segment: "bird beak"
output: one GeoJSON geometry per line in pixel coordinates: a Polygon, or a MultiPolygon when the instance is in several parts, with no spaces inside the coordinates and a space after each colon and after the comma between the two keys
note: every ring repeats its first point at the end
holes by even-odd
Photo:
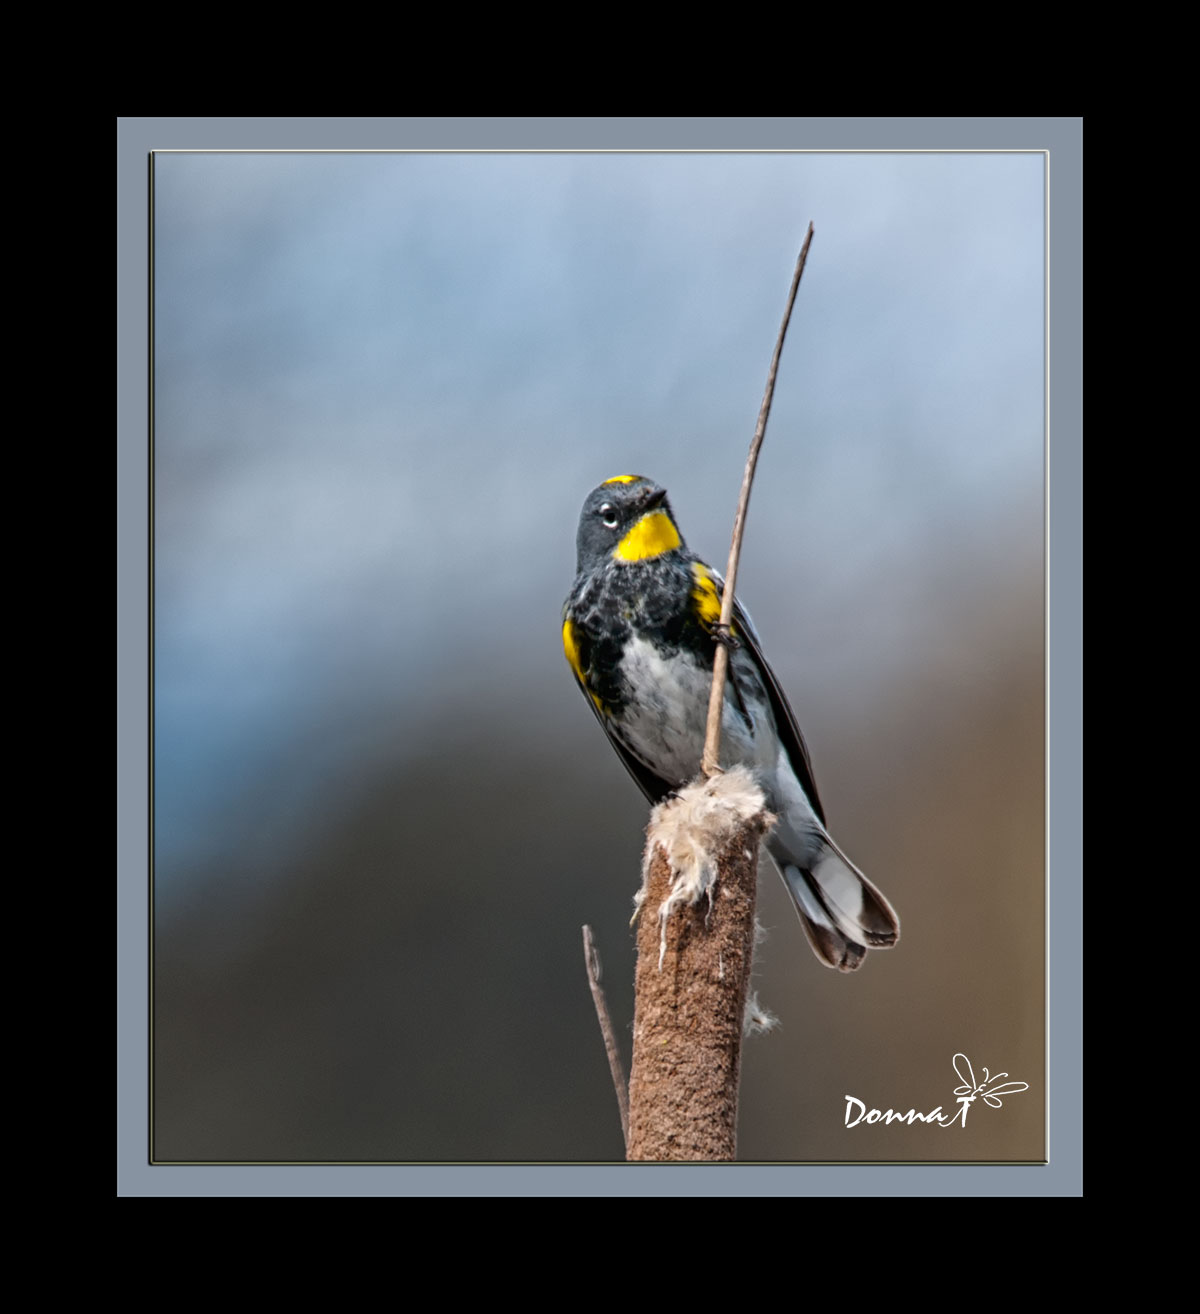
{"type": "Polygon", "coordinates": [[[666,489],[661,487],[649,490],[642,494],[641,501],[641,506],[643,511],[647,511],[660,505],[665,500],[667,493],[666,489]]]}

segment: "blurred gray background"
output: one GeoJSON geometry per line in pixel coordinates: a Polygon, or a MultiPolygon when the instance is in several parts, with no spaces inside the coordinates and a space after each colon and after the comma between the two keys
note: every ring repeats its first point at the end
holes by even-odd
{"type": "Polygon", "coordinates": [[[603,477],[637,471],[667,484],[688,545],[723,565],[742,468],[795,258],[809,218],[817,231],[790,331],[753,499],[739,585],[807,736],[832,833],[897,906],[903,940],[847,978],[817,964],[773,869],[763,866],[756,988],[782,1025],[745,1049],[739,1150],[743,1159],[988,1160],[1044,1155],[1044,285],[1044,157],[1033,154],[344,154],[159,154],[154,169],[155,786],[154,1155],[165,1160],[593,1161],[622,1157],[615,1103],[583,970],[580,925],[594,926],[611,1006],[628,1055],[633,965],[630,915],[646,810],[572,682],[558,640],[580,502],[603,477]],[[977,1102],[965,1128],[843,1127],[846,1094],[883,1109],[954,1107],[954,1053],[1031,1085],[995,1110],[977,1102]]]}

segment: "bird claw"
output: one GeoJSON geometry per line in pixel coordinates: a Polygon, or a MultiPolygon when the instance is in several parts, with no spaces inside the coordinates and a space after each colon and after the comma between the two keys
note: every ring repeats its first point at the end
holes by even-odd
{"type": "Polygon", "coordinates": [[[711,633],[714,642],[719,643],[731,652],[741,646],[739,639],[732,632],[732,626],[719,623],[712,624],[711,633]]]}

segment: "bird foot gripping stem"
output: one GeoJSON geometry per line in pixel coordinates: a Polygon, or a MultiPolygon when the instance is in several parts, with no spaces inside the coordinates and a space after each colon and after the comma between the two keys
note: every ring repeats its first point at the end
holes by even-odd
{"type": "Polygon", "coordinates": [[[717,622],[711,626],[711,636],[714,642],[720,644],[731,652],[741,647],[740,640],[733,634],[731,625],[717,622]]]}

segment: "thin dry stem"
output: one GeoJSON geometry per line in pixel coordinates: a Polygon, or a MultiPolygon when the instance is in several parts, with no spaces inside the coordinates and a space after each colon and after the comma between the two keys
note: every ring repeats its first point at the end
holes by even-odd
{"type": "Polygon", "coordinates": [[[629,1095],[620,1055],[605,996],[599,981],[601,972],[598,952],[595,947],[590,926],[585,925],[582,929],[588,980],[602,1033],[618,1104],[624,1143],[628,1151],[629,1135],[629,1095]]]}
{"type": "MultiPolygon", "coordinates": [[[[810,222],[797,263],[770,367],[765,391],[745,468],[734,525],[717,633],[727,640],[730,633],[737,571],[752,482],[769,415],[782,348],[814,230],[810,222]]],[[[704,776],[711,778],[719,769],[720,727],[728,661],[727,643],[721,640],[716,647],[702,765],[704,776]]]]}

